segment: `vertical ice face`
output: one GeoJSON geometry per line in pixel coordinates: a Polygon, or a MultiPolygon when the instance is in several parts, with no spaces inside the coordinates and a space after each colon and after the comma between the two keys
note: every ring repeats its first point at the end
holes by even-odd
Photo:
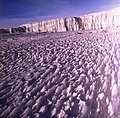
{"type": "Polygon", "coordinates": [[[24,32],[25,29],[25,32],[53,32],[70,31],[87,30],[104,29],[104,28],[115,27],[120,27],[120,8],[115,8],[117,9],[114,9],[106,11],[90,14],[76,17],[62,18],[58,18],[56,19],[43,21],[30,23],[21,25],[15,28],[5,29],[0,29],[0,32],[3,33],[9,33],[24,32]]]}

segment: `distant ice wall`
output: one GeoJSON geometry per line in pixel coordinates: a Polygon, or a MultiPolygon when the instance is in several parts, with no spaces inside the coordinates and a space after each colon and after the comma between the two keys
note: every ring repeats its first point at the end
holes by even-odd
{"type": "Polygon", "coordinates": [[[116,8],[114,9],[95,13],[82,16],[78,17],[62,18],[55,19],[51,20],[36,22],[20,25],[20,26],[15,28],[11,28],[9,29],[10,33],[27,32],[56,32],[69,31],[86,30],[103,29],[111,27],[120,27],[120,8],[116,8]]]}

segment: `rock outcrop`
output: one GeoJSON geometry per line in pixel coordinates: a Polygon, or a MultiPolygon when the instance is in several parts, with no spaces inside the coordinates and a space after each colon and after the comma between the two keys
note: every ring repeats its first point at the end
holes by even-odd
{"type": "Polygon", "coordinates": [[[72,31],[83,30],[87,30],[102,29],[112,27],[119,27],[120,25],[120,8],[116,8],[114,9],[101,12],[99,12],[91,14],[85,15],[78,17],[62,18],[58,18],[56,19],[43,21],[30,23],[21,25],[19,27],[15,28],[13,28],[9,29],[10,33],[27,32],[55,32],[72,31]]]}
{"type": "Polygon", "coordinates": [[[0,29],[0,34],[6,33],[10,33],[9,29],[0,29]]]}

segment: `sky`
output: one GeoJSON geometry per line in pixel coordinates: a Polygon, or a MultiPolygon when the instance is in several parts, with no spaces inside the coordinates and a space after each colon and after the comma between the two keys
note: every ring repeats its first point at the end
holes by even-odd
{"type": "Polygon", "coordinates": [[[5,28],[12,27],[27,23],[39,21],[51,19],[65,17],[78,16],[82,15],[96,12],[110,9],[118,7],[120,7],[120,0],[0,0],[0,28],[5,28]]]}

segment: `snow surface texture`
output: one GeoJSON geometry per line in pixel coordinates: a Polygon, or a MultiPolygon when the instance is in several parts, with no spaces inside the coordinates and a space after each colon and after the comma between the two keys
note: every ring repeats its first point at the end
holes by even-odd
{"type": "Polygon", "coordinates": [[[112,30],[105,31],[100,29],[99,31],[80,31],[74,32],[54,33],[50,33],[13,36],[5,36],[1,37],[0,42],[0,115],[2,118],[6,117],[17,118],[28,118],[26,117],[35,118],[119,118],[120,114],[120,32],[118,31],[112,32],[112,30]]]}

